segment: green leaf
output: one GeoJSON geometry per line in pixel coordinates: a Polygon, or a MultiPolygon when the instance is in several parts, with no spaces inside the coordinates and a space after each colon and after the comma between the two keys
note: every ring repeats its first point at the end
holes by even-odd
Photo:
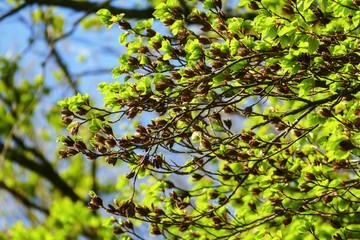
{"type": "Polygon", "coordinates": [[[172,31],[173,35],[177,35],[179,31],[183,25],[183,20],[177,20],[171,25],[170,30],[172,31]]]}
{"type": "Polygon", "coordinates": [[[129,34],[126,32],[121,34],[120,33],[119,40],[119,41],[121,45],[125,45],[127,41],[127,38],[129,34]]]}
{"type": "Polygon", "coordinates": [[[328,0],[321,0],[321,4],[320,4],[322,12],[326,12],[327,10],[328,4],[328,0]]]}
{"type": "Polygon", "coordinates": [[[315,52],[319,47],[320,43],[318,39],[313,37],[310,37],[309,40],[308,45],[309,43],[309,49],[308,47],[309,54],[311,54],[315,52]]]}
{"type": "Polygon", "coordinates": [[[111,16],[111,12],[107,9],[101,9],[99,10],[95,13],[99,16],[111,16]]]}
{"type": "Polygon", "coordinates": [[[213,9],[214,7],[213,1],[211,0],[205,0],[203,3],[204,10],[205,9],[213,9]]]}
{"type": "Polygon", "coordinates": [[[308,95],[310,91],[313,87],[314,82],[315,82],[314,78],[310,78],[303,80],[299,85],[299,97],[306,96],[308,95]]]}
{"type": "Polygon", "coordinates": [[[114,223],[113,218],[111,217],[107,218],[105,218],[102,223],[102,226],[105,227],[112,227],[114,223]]]}
{"type": "Polygon", "coordinates": [[[332,188],[336,188],[341,185],[341,180],[337,179],[333,180],[332,180],[328,186],[328,187],[332,188]]]}
{"type": "Polygon", "coordinates": [[[293,26],[285,26],[281,28],[281,29],[278,33],[278,34],[280,37],[285,35],[289,35],[288,36],[296,32],[296,28],[293,26]]]}
{"type": "Polygon", "coordinates": [[[313,2],[315,0],[305,0],[303,1],[304,9],[302,10],[305,10],[309,8],[313,2]]]}
{"type": "Polygon", "coordinates": [[[91,198],[92,196],[92,198],[97,196],[95,192],[91,190],[90,189],[88,193],[91,198]]]}

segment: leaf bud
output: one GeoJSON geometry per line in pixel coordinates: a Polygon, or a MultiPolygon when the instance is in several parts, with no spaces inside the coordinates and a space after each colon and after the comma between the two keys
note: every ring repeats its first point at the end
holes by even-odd
{"type": "Polygon", "coordinates": [[[74,144],[75,143],[73,139],[71,139],[68,135],[67,138],[64,139],[63,142],[64,145],[70,147],[72,147],[74,144]]]}
{"type": "Polygon", "coordinates": [[[74,145],[75,149],[79,151],[82,151],[87,149],[87,148],[84,142],[80,140],[77,140],[74,145]]]}
{"type": "Polygon", "coordinates": [[[201,142],[201,146],[208,150],[211,150],[212,147],[210,141],[204,138],[203,138],[201,142]]]}
{"type": "Polygon", "coordinates": [[[209,193],[210,200],[211,199],[215,199],[220,195],[218,191],[217,190],[213,190],[215,191],[209,193]]]}
{"type": "Polygon", "coordinates": [[[341,228],[341,224],[337,221],[333,219],[330,220],[330,224],[333,228],[337,229],[341,228]]]}
{"type": "Polygon", "coordinates": [[[311,181],[315,181],[316,179],[315,175],[313,173],[307,172],[306,172],[304,176],[305,180],[311,182],[311,181]]]}
{"type": "Polygon", "coordinates": [[[260,9],[258,5],[255,1],[251,1],[248,5],[249,8],[253,10],[256,10],[260,9]]]}
{"type": "Polygon", "coordinates": [[[132,28],[130,24],[126,21],[125,20],[121,20],[116,23],[118,23],[120,28],[126,30],[128,30],[132,28]]]}
{"type": "Polygon", "coordinates": [[[95,160],[99,155],[91,151],[87,151],[85,154],[87,159],[91,160],[95,160]]]}
{"type": "Polygon", "coordinates": [[[326,108],[322,108],[321,111],[319,111],[320,116],[324,118],[328,118],[333,117],[333,115],[330,110],[326,108]]]}
{"type": "Polygon", "coordinates": [[[221,9],[222,7],[222,1],[220,0],[213,0],[213,3],[216,8],[221,9]]]}
{"type": "Polygon", "coordinates": [[[133,178],[135,175],[135,171],[131,171],[130,173],[126,174],[126,178],[129,179],[133,178]]]}
{"type": "Polygon", "coordinates": [[[105,146],[108,148],[112,148],[116,146],[116,142],[113,138],[109,137],[111,138],[107,138],[105,142],[105,146]]]}
{"type": "Polygon", "coordinates": [[[203,35],[200,35],[199,38],[199,42],[204,45],[210,44],[212,43],[211,39],[207,36],[203,35]]]}
{"type": "Polygon", "coordinates": [[[179,72],[175,71],[174,71],[172,72],[171,73],[171,77],[176,80],[180,80],[181,78],[181,76],[179,72]]]}
{"type": "Polygon", "coordinates": [[[300,187],[300,192],[305,192],[305,193],[311,190],[312,188],[313,190],[313,187],[306,185],[302,185],[298,186],[300,187]]]}
{"type": "Polygon", "coordinates": [[[252,150],[253,149],[257,148],[260,144],[260,142],[256,140],[252,140],[249,142],[249,146],[252,150]]]}
{"type": "Polygon", "coordinates": [[[80,152],[75,149],[71,148],[67,150],[67,156],[69,156],[70,157],[75,155],[79,153],[80,152]]]}
{"type": "Polygon", "coordinates": [[[133,229],[133,225],[131,221],[128,219],[124,222],[125,227],[130,228],[128,229],[133,229]]]}
{"type": "Polygon", "coordinates": [[[199,181],[203,176],[200,174],[196,173],[192,175],[192,177],[195,181],[199,181]]]}
{"type": "Polygon", "coordinates": [[[152,47],[156,50],[160,49],[162,47],[162,43],[159,41],[154,41],[152,45],[152,47]]]}
{"type": "Polygon", "coordinates": [[[288,218],[286,218],[282,220],[282,223],[284,224],[284,228],[285,227],[291,223],[292,222],[292,218],[290,217],[288,218]]]}
{"type": "Polygon", "coordinates": [[[248,203],[248,207],[254,212],[258,211],[257,210],[256,204],[252,201],[248,203]]]}
{"type": "Polygon", "coordinates": [[[184,77],[189,78],[191,78],[195,76],[195,74],[193,70],[189,68],[185,68],[184,73],[184,77]]]}
{"type": "Polygon", "coordinates": [[[172,25],[175,21],[175,19],[171,18],[166,18],[163,23],[167,26],[172,25]]]}
{"type": "Polygon", "coordinates": [[[327,195],[323,197],[322,200],[324,204],[328,204],[329,203],[333,200],[333,196],[331,195],[327,195]]]}
{"type": "Polygon", "coordinates": [[[106,124],[99,130],[105,134],[109,135],[113,135],[113,131],[110,125],[106,124]]]}
{"type": "Polygon", "coordinates": [[[352,140],[344,140],[340,142],[339,145],[339,150],[343,152],[349,151],[355,148],[355,147],[351,141],[352,140]]]}
{"type": "Polygon", "coordinates": [[[166,82],[162,81],[158,82],[155,84],[155,89],[160,92],[161,92],[168,88],[169,86],[166,82]]]}
{"type": "Polygon", "coordinates": [[[114,167],[116,163],[118,158],[117,157],[113,155],[110,155],[106,157],[105,160],[107,163],[113,165],[114,167]]]}
{"type": "Polygon", "coordinates": [[[78,132],[80,124],[80,122],[76,122],[76,124],[71,128],[69,132],[71,136],[72,135],[76,135],[78,132]]]}
{"type": "Polygon", "coordinates": [[[95,211],[99,209],[100,207],[96,205],[92,204],[94,203],[89,202],[88,204],[88,208],[92,211],[95,211]]]}
{"type": "Polygon", "coordinates": [[[68,117],[73,116],[73,112],[70,111],[68,107],[64,107],[63,109],[62,107],[61,113],[62,115],[68,117]]]}
{"type": "Polygon", "coordinates": [[[127,63],[129,64],[127,65],[133,65],[131,66],[135,65],[138,65],[139,64],[139,60],[137,58],[130,56],[128,59],[127,63]]]}
{"type": "Polygon", "coordinates": [[[72,116],[68,117],[64,116],[62,118],[62,122],[64,125],[68,125],[72,122],[74,118],[72,116]]]}
{"type": "Polygon", "coordinates": [[[154,29],[148,28],[146,30],[146,36],[149,37],[154,37],[156,35],[156,31],[152,30],[154,29]]]}
{"type": "Polygon", "coordinates": [[[293,9],[290,5],[285,5],[282,9],[284,12],[290,15],[296,14],[295,13],[293,9]]]}
{"type": "Polygon", "coordinates": [[[120,227],[116,226],[115,226],[112,233],[116,235],[124,233],[124,232],[120,227]]]}
{"type": "Polygon", "coordinates": [[[333,240],[343,240],[343,239],[339,233],[337,231],[332,237],[333,240]]]}
{"type": "Polygon", "coordinates": [[[103,202],[101,198],[97,196],[95,196],[92,198],[91,199],[90,203],[94,205],[99,207],[103,207],[103,202]]]}
{"type": "Polygon", "coordinates": [[[76,115],[77,114],[82,116],[88,113],[90,111],[88,110],[87,110],[84,108],[80,106],[76,108],[78,108],[78,111],[76,111],[76,115]]]}
{"type": "Polygon", "coordinates": [[[200,17],[200,16],[193,12],[190,14],[190,16],[189,21],[192,22],[197,23],[201,23],[202,21],[200,17]]]}

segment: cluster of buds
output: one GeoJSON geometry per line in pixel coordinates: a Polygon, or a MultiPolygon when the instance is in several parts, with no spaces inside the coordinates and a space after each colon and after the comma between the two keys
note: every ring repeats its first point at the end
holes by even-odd
{"type": "Polygon", "coordinates": [[[90,199],[92,200],[88,203],[88,207],[91,211],[95,211],[101,207],[102,208],[104,208],[102,199],[101,198],[97,196],[94,196],[90,199]]]}
{"type": "Polygon", "coordinates": [[[61,111],[62,117],[62,123],[66,125],[70,124],[72,122],[74,118],[74,114],[68,107],[64,107],[61,111]]]}

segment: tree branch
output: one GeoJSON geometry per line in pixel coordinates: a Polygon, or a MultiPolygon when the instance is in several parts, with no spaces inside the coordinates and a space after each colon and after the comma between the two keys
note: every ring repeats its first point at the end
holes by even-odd
{"type": "Polygon", "coordinates": [[[109,1],[102,3],[97,3],[85,1],[75,1],[69,0],[65,1],[61,0],[27,0],[26,3],[33,4],[37,4],[51,6],[56,6],[68,8],[78,11],[83,11],[96,13],[100,8],[106,8],[114,14],[125,13],[126,18],[133,18],[138,19],[145,18],[149,18],[153,17],[152,12],[153,14],[154,8],[150,8],[138,10],[139,9],[128,9],[111,6],[109,1]]]}
{"type": "Polygon", "coordinates": [[[26,2],[22,4],[15,8],[11,10],[5,14],[1,16],[0,17],[0,21],[1,21],[7,17],[8,17],[16,13],[24,8],[29,5],[31,4],[28,2],[26,2]]]}
{"type": "MultiPolygon", "coordinates": [[[[61,178],[48,161],[44,162],[41,164],[29,159],[26,155],[21,152],[23,151],[17,151],[11,148],[9,148],[6,153],[6,158],[10,159],[11,161],[15,162],[31,171],[35,172],[45,178],[53,184],[55,188],[59,189],[63,194],[70,197],[74,201],[81,200],[80,198],[66,182],[61,178]]],[[[0,149],[4,148],[4,143],[0,143],[0,149]]]]}
{"type": "Polygon", "coordinates": [[[4,183],[6,182],[0,181],[0,188],[2,188],[9,192],[12,195],[17,199],[22,202],[25,206],[36,209],[42,212],[47,215],[49,215],[49,211],[48,209],[37,205],[31,202],[25,197],[21,194],[15,190],[9,187],[4,183]]]}

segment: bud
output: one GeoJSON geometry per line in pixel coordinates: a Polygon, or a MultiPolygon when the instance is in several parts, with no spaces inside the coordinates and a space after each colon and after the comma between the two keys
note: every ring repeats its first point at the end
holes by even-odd
{"type": "Polygon", "coordinates": [[[221,9],[222,7],[222,1],[220,0],[213,0],[213,3],[216,8],[221,9]]]}
{"type": "Polygon", "coordinates": [[[106,157],[105,160],[107,163],[113,165],[114,167],[116,163],[118,158],[117,157],[113,155],[110,155],[106,157]]]}
{"type": "Polygon", "coordinates": [[[286,218],[282,220],[282,224],[283,223],[285,227],[291,223],[292,222],[292,218],[290,217],[291,218],[286,218]]]}
{"type": "Polygon", "coordinates": [[[343,152],[349,151],[355,148],[355,147],[351,141],[352,140],[344,140],[340,142],[339,146],[339,150],[343,152]]]}
{"type": "Polygon", "coordinates": [[[343,240],[343,239],[339,233],[337,231],[332,237],[333,240],[343,240]]]}
{"type": "Polygon", "coordinates": [[[210,44],[212,43],[211,39],[207,36],[203,35],[200,35],[199,38],[199,42],[204,45],[210,44]]]}
{"type": "Polygon", "coordinates": [[[116,141],[112,138],[108,138],[105,142],[106,147],[111,148],[115,147],[116,145],[116,141]]]}
{"type": "Polygon", "coordinates": [[[76,108],[78,108],[78,112],[77,110],[76,114],[81,115],[81,116],[86,114],[86,112],[87,114],[89,110],[87,110],[84,108],[80,106],[76,108]]]}
{"type": "Polygon", "coordinates": [[[67,156],[69,156],[70,157],[75,155],[79,153],[80,152],[75,149],[71,148],[67,150],[67,156]]]}
{"type": "Polygon", "coordinates": [[[99,209],[99,206],[95,205],[90,202],[89,204],[88,202],[88,207],[91,211],[95,211],[99,209]]]}
{"type": "Polygon", "coordinates": [[[71,147],[73,146],[75,142],[72,140],[74,139],[72,139],[68,136],[66,136],[68,137],[63,140],[63,144],[66,146],[71,147]]]}
{"type": "Polygon", "coordinates": [[[71,136],[72,135],[77,135],[80,125],[80,122],[76,122],[76,124],[71,128],[69,132],[71,136]]]}
{"type": "Polygon", "coordinates": [[[62,107],[61,113],[63,116],[68,117],[73,116],[73,114],[69,109],[68,107],[64,107],[63,109],[62,107]]]}
{"type": "Polygon", "coordinates": [[[96,196],[92,198],[90,202],[92,204],[98,207],[103,207],[103,202],[101,198],[97,196],[96,196]]]}
{"type": "Polygon", "coordinates": [[[341,226],[339,222],[333,219],[330,220],[330,224],[333,228],[337,229],[341,228],[341,226]]]}
{"type": "Polygon", "coordinates": [[[172,72],[171,73],[171,77],[176,80],[180,80],[181,79],[181,75],[178,73],[180,72],[174,71],[172,72]]]}
{"type": "Polygon", "coordinates": [[[95,160],[98,156],[97,154],[91,151],[87,151],[85,154],[87,159],[91,160],[95,160]]]}
{"type": "Polygon", "coordinates": [[[305,180],[309,181],[310,182],[311,181],[315,181],[316,179],[315,175],[309,172],[306,172],[304,176],[305,180]]]}
{"type": "Polygon", "coordinates": [[[120,234],[124,233],[124,231],[120,228],[117,226],[115,226],[113,230],[113,234],[117,235],[120,234]]]}
{"type": "Polygon", "coordinates": [[[209,193],[210,200],[211,199],[215,199],[220,195],[218,191],[216,190],[214,191],[209,193]]]}
{"type": "Polygon", "coordinates": [[[323,197],[322,200],[324,204],[328,204],[329,203],[333,200],[333,196],[329,195],[327,195],[323,197]]]}
{"type": "Polygon", "coordinates": [[[130,228],[128,229],[133,229],[133,225],[131,221],[128,219],[124,222],[125,227],[130,228]]]}
{"type": "Polygon", "coordinates": [[[254,10],[258,10],[259,8],[259,7],[256,2],[252,1],[251,1],[248,6],[250,9],[254,10]]]}
{"type": "Polygon", "coordinates": [[[210,141],[204,138],[203,138],[201,142],[201,146],[208,150],[211,150],[212,147],[210,141]]]}
{"type": "Polygon", "coordinates": [[[323,108],[322,108],[320,112],[319,110],[319,114],[324,118],[328,118],[333,117],[333,115],[329,109],[323,108]]]}
{"type": "Polygon", "coordinates": [[[133,178],[135,174],[135,171],[132,171],[126,175],[126,178],[129,179],[133,178]]]}
{"type": "Polygon", "coordinates": [[[156,33],[153,29],[150,28],[146,29],[147,33],[146,32],[147,37],[153,37],[157,34],[156,33]]]}
{"type": "Polygon", "coordinates": [[[157,50],[162,47],[162,43],[159,41],[154,41],[152,45],[152,47],[156,50],[157,50]]]}
{"type": "Polygon", "coordinates": [[[64,125],[68,125],[73,121],[73,117],[72,116],[68,117],[64,116],[62,118],[62,122],[64,125]]]}
{"type": "Polygon", "coordinates": [[[249,106],[245,108],[243,112],[244,116],[249,117],[252,113],[252,106],[249,106]]]}
{"type": "Polygon", "coordinates": [[[82,151],[87,149],[87,148],[84,142],[80,140],[77,140],[74,145],[75,149],[79,151],[82,151]]]}
{"type": "Polygon", "coordinates": [[[248,203],[248,207],[254,212],[258,211],[257,210],[256,204],[252,201],[248,203]]]}
{"type": "Polygon", "coordinates": [[[286,13],[290,15],[293,15],[295,13],[293,9],[290,5],[285,5],[282,10],[286,13]]]}
{"type": "Polygon", "coordinates": [[[130,56],[128,59],[127,63],[129,64],[127,65],[133,65],[131,66],[135,65],[138,65],[139,64],[139,60],[137,58],[133,57],[130,56]]]}
{"type": "Polygon", "coordinates": [[[113,131],[110,125],[106,124],[99,130],[105,134],[109,135],[113,135],[113,131]]]}

